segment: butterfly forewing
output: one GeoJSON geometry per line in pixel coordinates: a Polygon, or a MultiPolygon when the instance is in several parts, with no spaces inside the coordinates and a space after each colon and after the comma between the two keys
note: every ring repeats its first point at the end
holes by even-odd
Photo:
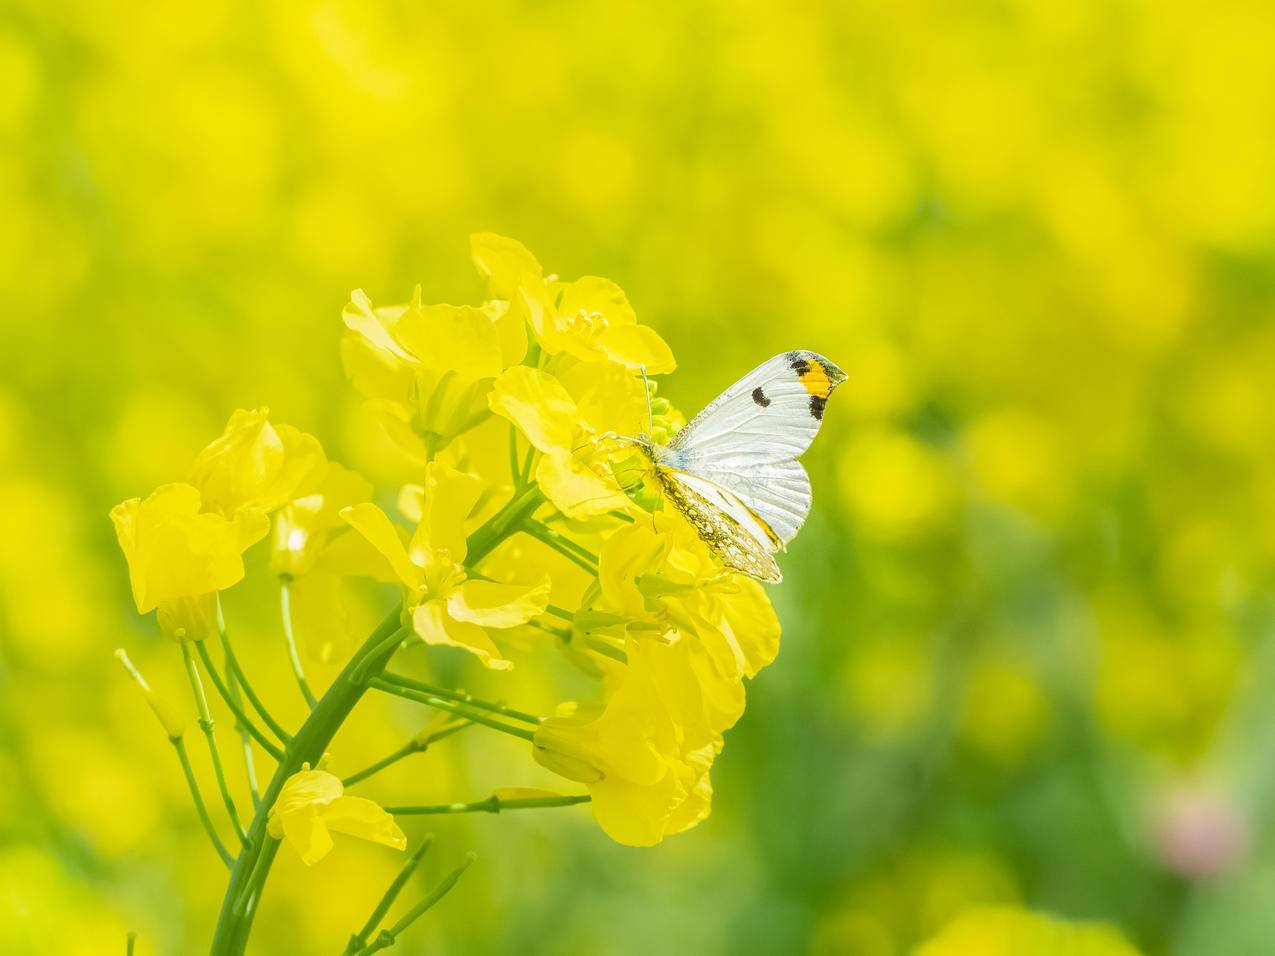
{"type": "Polygon", "coordinates": [[[808,448],[821,424],[824,409],[832,392],[847,376],[833,363],[814,352],[794,351],[778,355],[748,373],[711,402],[669,442],[668,450],[680,453],[680,461],[685,470],[694,471],[700,466],[754,464],[794,459],[808,448]]]}

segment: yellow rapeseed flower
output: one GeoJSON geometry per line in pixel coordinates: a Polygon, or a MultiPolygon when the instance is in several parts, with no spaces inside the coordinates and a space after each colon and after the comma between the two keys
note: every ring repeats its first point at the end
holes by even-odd
{"type": "Polygon", "coordinates": [[[629,639],[626,646],[627,664],[607,663],[606,693],[602,704],[567,705],[536,729],[534,756],[544,767],[589,787],[595,820],[615,841],[640,847],[659,843],[665,835],[688,829],[707,817],[711,808],[710,768],[722,745],[721,732],[732,724],[743,711],[743,692],[738,680],[722,676],[701,644],[684,634],[669,641],[629,639]]]}
{"type": "Polygon", "coordinates": [[[638,324],[636,315],[624,292],[612,281],[588,275],[573,282],[562,282],[544,275],[542,267],[532,254],[517,241],[489,233],[471,235],[471,252],[476,269],[487,279],[492,296],[509,302],[511,315],[529,322],[541,347],[550,355],[565,353],[584,361],[609,360],[631,370],[644,367],[649,375],[672,372],[677,365],[669,347],[653,329],[638,324]]]}
{"type": "Polygon", "coordinates": [[[274,839],[287,839],[307,865],[312,865],[325,857],[334,846],[330,831],[340,832],[400,850],[406,848],[406,837],[390,815],[370,799],[344,795],[342,783],[338,777],[322,769],[312,769],[307,762],[301,770],[286,780],[275,803],[269,812],[267,830],[274,839]]]}
{"type": "Polygon", "coordinates": [[[202,639],[215,632],[215,593],[237,583],[244,575],[242,552],[267,532],[269,523],[262,512],[253,509],[229,519],[219,514],[203,512],[200,491],[188,484],[163,485],[145,500],[134,498],[120,503],[110,512],[119,543],[128,563],[133,596],[139,614],[158,608],[160,625],[166,634],[177,639],[202,639]]]}
{"type": "Polygon", "coordinates": [[[609,433],[633,434],[637,429],[646,408],[639,381],[619,366],[603,361],[577,365],[563,373],[566,382],[548,372],[523,366],[511,368],[498,379],[490,395],[491,410],[513,422],[541,454],[535,473],[537,484],[553,504],[568,517],[586,517],[629,506],[627,500],[606,463],[611,457],[629,450],[604,440],[609,433]],[[577,387],[574,395],[567,383],[577,387]]]}
{"type": "Polygon", "coordinates": [[[268,421],[268,409],[263,407],[253,410],[240,409],[233,413],[222,434],[198,455],[191,471],[190,482],[201,491],[205,508],[231,517],[245,510],[256,509],[271,513],[292,498],[297,488],[326,461],[321,447],[315,438],[289,425],[274,425],[268,421]]]}
{"type": "Polygon", "coordinates": [[[523,624],[545,611],[551,581],[546,577],[531,585],[469,579],[464,564],[467,548],[464,524],[482,493],[482,484],[477,478],[434,462],[427,467],[420,522],[406,546],[398,530],[381,509],[368,502],[342,510],[341,516],[384,557],[405,591],[404,607],[411,613],[414,630],[428,644],[458,647],[475,654],[490,669],[507,669],[512,666],[487,633],[487,629],[506,629],[523,624]]]}
{"type": "Polygon", "coordinates": [[[374,307],[363,290],[355,290],[342,315],[348,331],[342,343],[342,356],[347,375],[367,401],[368,408],[402,450],[425,462],[436,451],[489,415],[485,398],[492,379],[504,368],[521,362],[527,347],[525,323],[501,303],[481,307],[422,304],[419,286],[408,305],[374,307]]]}

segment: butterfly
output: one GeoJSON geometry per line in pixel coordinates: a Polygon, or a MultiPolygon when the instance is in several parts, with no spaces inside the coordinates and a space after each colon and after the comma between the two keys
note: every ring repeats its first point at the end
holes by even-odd
{"type": "Polygon", "coordinates": [[[773,555],[793,539],[809,513],[812,497],[809,479],[798,459],[818,433],[830,394],[847,378],[844,372],[828,359],[811,351],[790,351],[768,360],[730,386],[663,445],[644,437],[629,439],[649,461],[664,499],[687,519],[707,546],[726,566],[766,582],[778,582],[783,577],[773,555]]]}

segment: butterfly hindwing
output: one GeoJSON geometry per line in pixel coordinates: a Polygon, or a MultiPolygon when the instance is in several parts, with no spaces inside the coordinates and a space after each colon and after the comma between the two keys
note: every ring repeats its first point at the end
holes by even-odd
{"type": "Polygon", "coordinates": [[[734,496],[705,479],[671,469],[657,468],[657,474],[667,500],[687,519],[700,537],[725,565],[764,581],[777,583],[783,577],[772,555],[774,545],[765,529],[734,496]]]}

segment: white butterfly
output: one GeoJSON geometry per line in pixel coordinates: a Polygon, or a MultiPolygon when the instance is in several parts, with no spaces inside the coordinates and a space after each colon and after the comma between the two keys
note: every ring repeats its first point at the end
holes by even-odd
{"type": "Polygon", "coordinates": [[[649,458],[666,500],[688,519],[704,542],[729,567],[764,581],[778,582],[782,575],[772,555],[794,538],[809,512],[812,497],[808,475],[796,458],[808,448],[818,431],[829,396],[847,377],[834,363],[812,351],[792,351],[776,356],[754,369],[711,402],[664,446],[645,438],[631,439],[649,458]]]}

